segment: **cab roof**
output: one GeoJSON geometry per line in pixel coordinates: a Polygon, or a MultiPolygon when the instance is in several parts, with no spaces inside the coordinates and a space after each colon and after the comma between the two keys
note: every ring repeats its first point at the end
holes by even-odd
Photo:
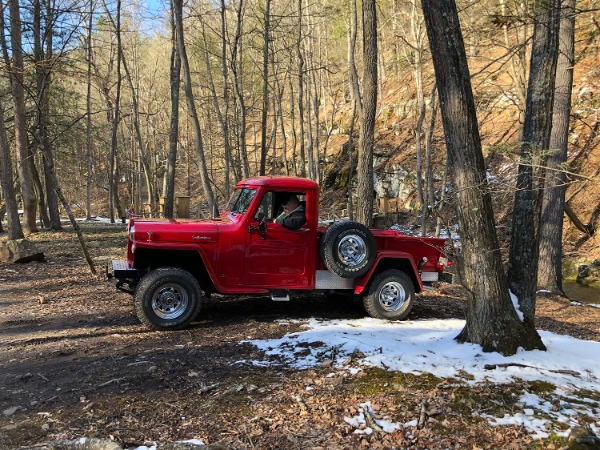
{"type": "Polygon", "coordinates": [[[263,186],[281,188],[304,189],[318,189],[318,185],[315,181],[303,178],[296,177],[276,176],[260,176],[242,180],[235,186],[239,188],[247,186],[263,186]]]}

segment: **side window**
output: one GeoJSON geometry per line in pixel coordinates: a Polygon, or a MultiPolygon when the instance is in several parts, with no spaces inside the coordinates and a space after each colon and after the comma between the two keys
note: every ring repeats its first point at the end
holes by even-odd
{"type": "MultiPolygon", "coordinates": [[[[302,216],[306,217],[306,193],[301,191],[286,191],[276,193],[274,205],[275,209],[274,218],[279,218],[292,214],[295,219],[291,222],[298,222],[302,216]]],[[[295,226],[287,225],[286,228],[295,229],[295,226]]]]}
{"type": "Polygon", "coordinates": [[[273,205],[274,193],[272,192],[266,192],[258,208],[254,218],[256,221],[260,221],[264,219],[271,222],[272,218],[273,205]]]}

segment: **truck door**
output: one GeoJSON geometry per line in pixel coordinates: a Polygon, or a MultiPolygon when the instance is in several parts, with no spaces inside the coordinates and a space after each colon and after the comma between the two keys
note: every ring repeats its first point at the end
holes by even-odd
{"type": "MultiPolygon", "coordinates": [[[[244,277],[244,284],[251,286],[259,286],[268,289],[307,289],[314,273],[314,262],[310,265],[310,259],[314,252],[309,251],[315,245],[316,233],[315,225],[308,220],[299,230],[289,230],[273,221],[279,212],[280,201],[289,192],[266,191],[256,211],[249,215],[249,227],[255,226],[263,219],[266,224],[266,233],[260,233],[256,230],[249,231],[247,237],[244,277]]],[[[294,192],[302,203],[307,198],[304,192],[294,192]]]]}

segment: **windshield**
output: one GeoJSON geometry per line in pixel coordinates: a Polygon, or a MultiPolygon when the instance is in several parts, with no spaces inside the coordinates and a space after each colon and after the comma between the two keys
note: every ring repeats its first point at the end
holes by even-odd
{"type": "Polygon", "coordinates": [[[226,207],[226,211],[227,210],[234,213],[244,214],[247,210],[251,203],[253,198],[256,193],[256,189],[241,188],[243,189],[236,189],[226,207]]]}

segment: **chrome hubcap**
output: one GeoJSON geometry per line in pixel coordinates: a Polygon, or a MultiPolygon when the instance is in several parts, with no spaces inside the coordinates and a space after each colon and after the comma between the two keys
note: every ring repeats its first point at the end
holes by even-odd
{"type": "Polygon", "coordinates": [[[181,316],[187,308],[189,302],[187,291],[181,286],[175,283],[171,283],[163,286],[154,293],[151,304],[153,312],[162,319],[170,320],[181,316]]]}
{"type": "Polygon", "coordinates": [[[338,257],[347,267],[354,267],[359,265],[366,259],[366,244],[361,238],[355,235],[349,235],[351,236],[346,236],[341,239],[338,245],[338,257]]]}
{"type": "Polygon", "coordinates": [[[406,298],[405,290],[401,284],[397,282],[387,282],[382,288],[379,293],[378,299],[380,304],[385,311],[390,312],[395,312],[401,308],[405,302],[406,298]]]}

